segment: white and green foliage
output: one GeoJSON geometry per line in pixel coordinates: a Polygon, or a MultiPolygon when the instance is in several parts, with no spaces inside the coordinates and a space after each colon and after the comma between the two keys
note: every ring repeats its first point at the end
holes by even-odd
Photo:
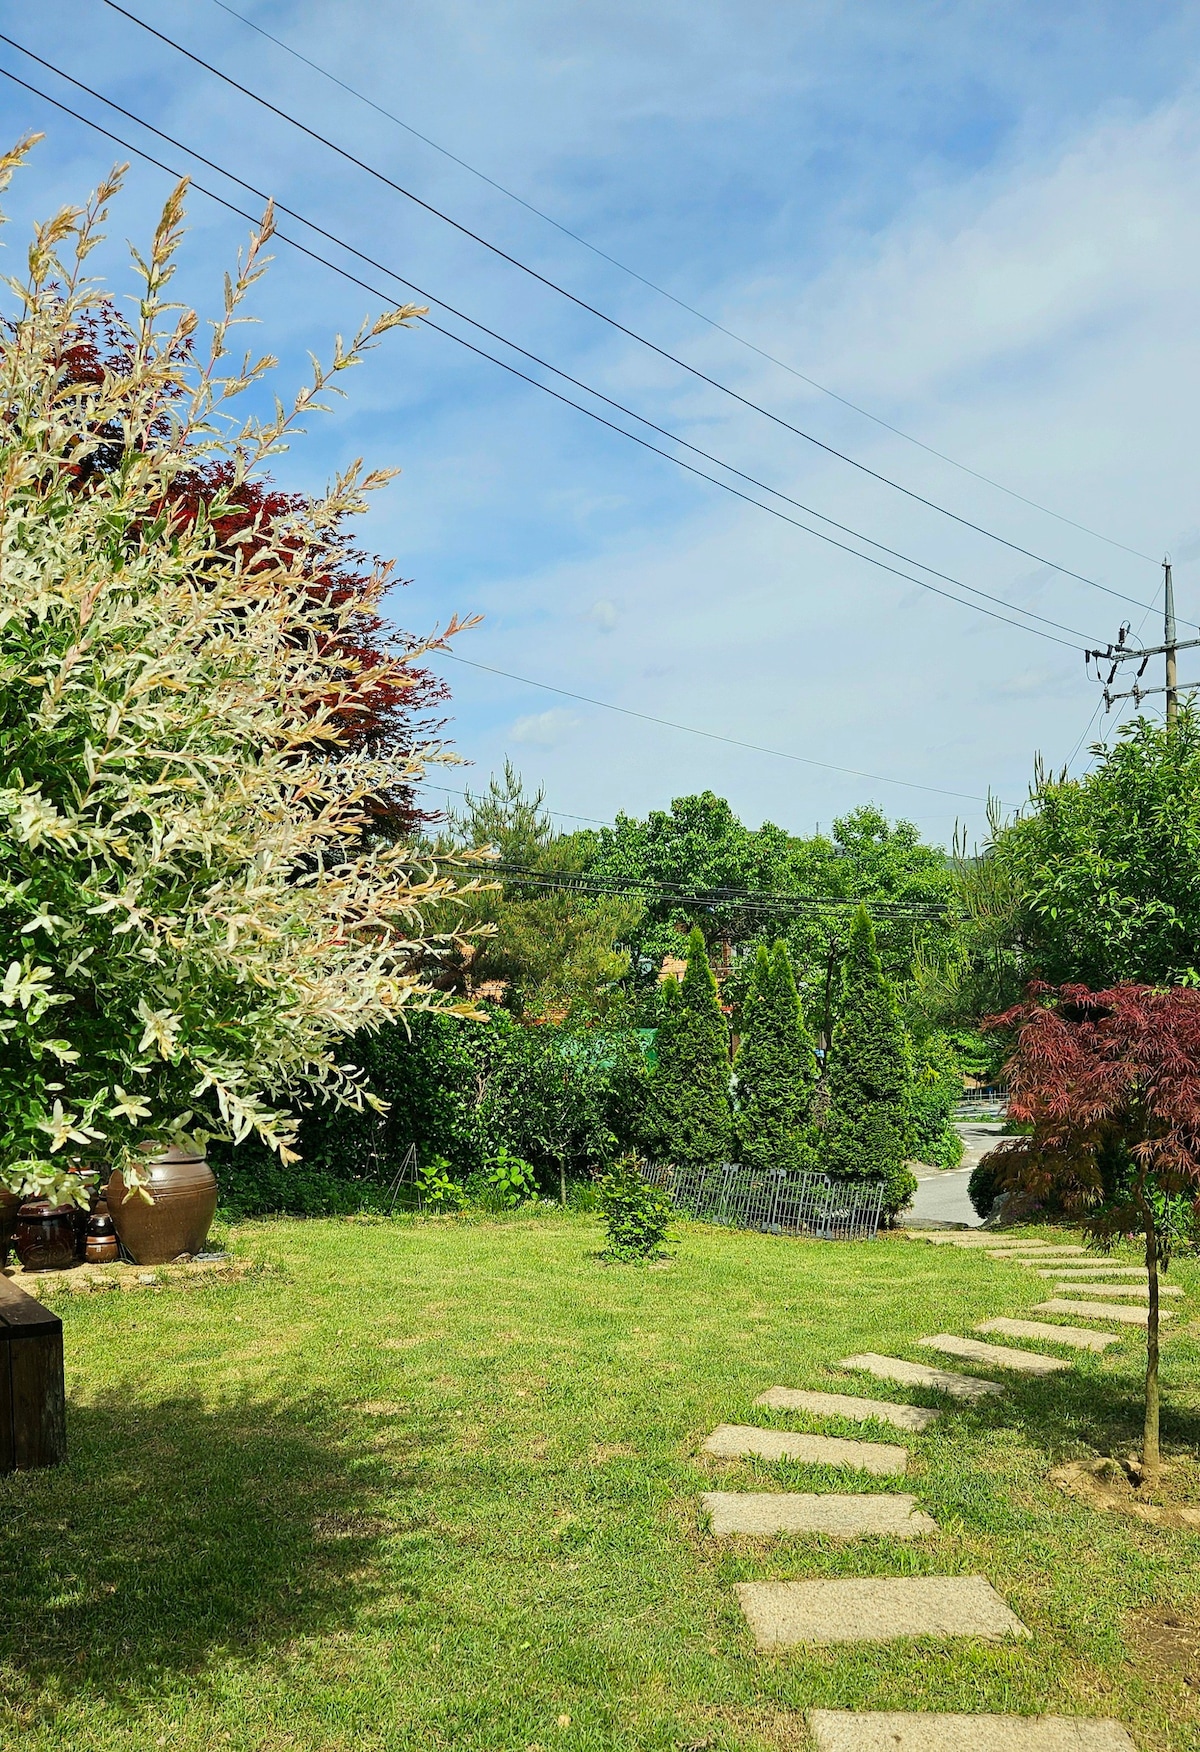
{"type": "MultiPolygon", "coordinates": [[[[5,282],[15,304],[0,345],[0,743],[0,1177],[17,1190],[61,1186],[57,1170],[72,1153],[118,1158],[143,1137],[256,1135],[290,1161],[297,1105],[317,1097],[353,1106],[372,1101],[359,1070],[339,1057],[338,1040],[438,1000],[413,969],[425,905],[448,897],[452,883],[400,847],[373,843],[368,805],[381,784],[418,776],[427,745],[387,769],[347,747],[339,723],[372,680],[403,684],[411,651],[364,675],[330,646],[342,611],[312,581],[328,571],[333,533],[389,476],[352,465],[320,499],[274,524],[250,567],[213,536],[220,502],[184,515],[171,487],[197,461],[226,458],[235,483],[285,447],[290,431],[379,335],[417,312],[394,310],[364,330],[268,421],[233,418],[230,404],[270,370],[271,358],[229,365],[231,330],[264,264],[270,212],[226,286],[225,306],[202,350],[196,313],[166,299],[182,228],[184,187],[171,194],[146,257],[134,258],[143,285],[133,318],[116,332],[118,363],[84,384],[64,364],[88,317],[114,309],[85,271],[120,178],[114,174],[85,209],[66,209],[36,231],[24,279],[5,282]]],[[[0,161],[6,184],[28,141],[0,161]]],[[[372,583],[376,604],[389,580],[384,567],[372,583]]]]}

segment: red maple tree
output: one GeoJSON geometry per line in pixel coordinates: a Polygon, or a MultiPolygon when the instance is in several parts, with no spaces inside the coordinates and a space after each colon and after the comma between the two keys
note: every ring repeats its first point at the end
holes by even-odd
{"type": "Polygon", "coordinates": [[[1010,1117],[1031,1127],[1030,1135],[1003,1140],[994,1154],[1001,1188],[1043,1200],[1054,1198],[1081,1217],[1084,1231],[1104,1247],[1123,1234],[1138,1234],[1144,1243],[1148,1285],[1147,1359],[1142,1475],[1151,1487],[1159,1477],[1159,1271],[1179,1245],[1193,1241],[1200,1216],[1200,990],[1124,983],[1098,992],[1083,986],[1034,984],[1021,1004],[984,1022],[984,1027],[1017,1029],[1016,1046],[1008,1065],[1010,1117]]]}
{"type": "MultiPolygon", "coordinates": [[[[447,720],[438,711],[450,698],[448,684],[428,669],[402,661],[418,640],[386,623],[374,606],[379,567],[340,529],[329,543],[340,554],[336,564],[310,574],[306,586],[330,604],[328,648],[346,660],[341,681],[360,676],[361,684],[352,688],[333,718],[345,747],[377,753],[381,762],[404,759],[415,743],[435,736],[447,720]]],[[[169,496],[169,512],[187,525],[204,510],[222,548],[238,547],[245,567],[252,571],[256,557],[271,545],[280,525],[311,503],[305,495],[285,492],[266,476],[237,480],[231,462],[200,460],[174,478],[169,496]]],[[[65,350],[60,363],[63,384],[83,388],[101,382],[105,373],[127,370],[128,331],[104,304],[79,325],[76,342],[65,350]]],[[[410,784],[383,782],[371,806],[381,831],[398,840],[440,818],[418,807],[410,784]]],[[[120,466],[123,437],[116,430],[99,434],[105,441],[89,450],[76,475],[81,488],[94,475],[120,466]]]]}

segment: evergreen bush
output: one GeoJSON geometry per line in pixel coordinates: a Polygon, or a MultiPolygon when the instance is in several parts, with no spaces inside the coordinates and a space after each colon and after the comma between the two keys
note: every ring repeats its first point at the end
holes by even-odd
{"type": "Polygon", "coordinates": [[[737,1108],[735,1126],[741,1161],[753,1168],[778,1168],[793,1172],[815,1165],[814,1153],[805,1132],[818,1071],[813,1042],[804,1020],[787,944],[779,940],[769,952],[764,944],[757,949],[749,990],[743,1005],[741,1037],[734,1063],[737,1108]]]}
{"type": "Polygon", "coordinates": [[[923,1041],[916,1053],[910,1099],[907,1148],[909,1157],[925,1164],[945,1169],[957,1167],[963,1155],[963,1142],[951,1119],[962,1094],[962,1078],[957,1055],[951,1042],[944,1035],[936,1034],[923,1041]]]}
{"type": "Polygon", "coordinates": [[[656,1038],[657,1066],[653,1081],[656,1143],[661,1152],[676,1165],[700,1165],[728,1160],[733,1139],[727,1023],[718,1003],[717,990],[701,930],[696,926],[689,935],[686,971],[682,982],[665,981],[663,1019],[656,1038]]]}
{"type": "Polygon", "coordinates": [[[854,914],[843,969],[839,1016],[833,1031],[826,1078],[827,1104],[822,1145],[823,1164],[828,1172],[841,1178],[881,1178],[885,1181],[884,1210],[890,1217],[910,1201],[917,1182],[905,1162],[909,1126],[912,1077],[911,1050],[892,987],[883,974],[871,919],[864,905],[854,914]]]}
{"type": "Polygon", "coordinates": [[[644,1260],[658,1256],[669,1236],[675,1208],[665,1190],[647,1183],[640,1173],[636,1158],[628,1155],[615,1164],[599,1182],[599,1200],[608,1231],[607,1257],[622,1260],[644,1260]]]}

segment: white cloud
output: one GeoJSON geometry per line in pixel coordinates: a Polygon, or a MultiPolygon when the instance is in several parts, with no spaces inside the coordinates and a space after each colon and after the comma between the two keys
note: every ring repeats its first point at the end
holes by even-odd
{"type": "Polygon", "coordinates": [[[603,632],[611,632],[617,627],[618,613],[615,605],[607,599],[600,599],[593,603],[587,617],[592,624],[603,632]]]}
{"type": "Polygon", "coordinates": [[[508,741],[546,749],[558,747],[576,726],[579,721],[568,712],[558,709],[550,709],[540,713],[522,716],[507,731],[508,741]]]}

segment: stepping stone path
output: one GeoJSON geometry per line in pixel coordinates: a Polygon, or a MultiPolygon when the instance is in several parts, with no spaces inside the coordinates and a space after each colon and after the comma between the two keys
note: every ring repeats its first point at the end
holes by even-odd
{"type": "MultiPolygon", "coordinates": [[[[1063,1298],[1057,1298],[1035,1305],[1034,1312],[1072,1315],[1078,1317],[1108,1320],[1114,1322],[1145,1327],[1148,1323],[1148,1310],[1097,1301],[1076,1301],[1063,1298]]],[[[1174,1317],[1170,1310],[1160,1310],[1160,1320],[1165,1321],[1174,1317]]]]}
{"type": "Polygon", "coordinates": [[[716,1536],[809,1533],[841,1538],[882,1535],[907,1539],[926,1536],[937,1531],[936,1521],[917,1508],[912,1495],[888,1494],[852,1495],[749,1492],[745,1493],[709,1492],[701,1497],[701,1505],[710,1517],[710,1531],[716,1536]]]}
{"type": "Polygon", "coordinates": [[[907,1450],[890,1444],[853,1441],[826,1436],[769,1430],[758,1427],[721,1424],[702,1443],[703,1452],[722,1458],[760,1457],[769,1460],[791,1459],[807,1463],[862,1470],[879,1475],[902,1474],[907,1468],[907,1450]]]}
{"type": "Polygon", "coordinates": [[[1087,1329],[1007,1318],[994,1318],[977,1324],[975,1328],[977,1332],[1055,1342],[1072,1348],[1100,1353],[1110,1346],[1121,1342],[1120,1335],[1099,1333],[1087,1329]]]}
{"type": "Polygon", "coordinates": [[[744,1582],[736,1585],[737,1595],[759,1649],[772,1650],[807,1643],[878,1642],[918,1636],[952,1637],[969,1636],[998,1640],[1011,1636],[1028,1637],[1030,1633],[983,1576],[959,1577],[914,1577],[803,1581],[744,1582]]]}
{"type": "Polygon", "coordinates": [[[864,1353],[841,1360],[837,1366],[844,1369],[865,1371],[880,1379],[895,1381],[905,1385],[931,1388],[954,1398],[971,1401],[1003,1393],[1003,1387],[997,1383],[873,1353],[864,1353]]]}
{"type": "Polygon", "coordinates": [[[753,1404],[771,1409],[804,1411],[816,1416],[831,1416],[859,1422],[875,1421],[886,1422],[900,1429],[921,1432],[942,1415],[939,1410],[922,1407],[837,1394],[773,1387],[757,1397],[753,1404]]]}
{"type": "MultiPolygon", "coordinates": [[[[915,1637],[1025,1638],[1031,1634],[982,1575],[741,1582],[735,1587],[740,1606],[760,1650],[773,1651],[804,1644],[872,1643],[915,1637]]],[[[817,1752],[1136,1752],[1127,1731],[1117,1722],[1053,1717],[810,1710],[805,1719],[817,1752]]],[[[701,1496],[714,1537],[807,1534],[846,1539],[872,1535],[911,1539],[937,1533],[937,1523],[917,1507],[912,1494],[715,1492],[701,1496]]],[[[902,1474],[908,1457],[903,1447],[722,1424],[702,1443],[705,1452],[722,1457],[786,1458],[902,1474]]],[[[1110,1272],[1137,1275],[1137,1268],[1099,1265],[1080,1258],[1087,1250],[1035,1240],[996,1247],[994,1235],[913,1235],[936,1245],[986,1249],[995,1260],[1015,1259],[1059,1280],[1056,1289],[1082,1290],[1097,1296],[1146,1296],[1142,1285],[1070,1281],[1062,1274],[1110,1272]]],[[[755,1406],[860,1421],[878,1420],[919,1433],[942,1414],[933,1409],[852,1396],[773,1387],[756,1397],[755,1406]]],[[[837,1366],[972,1402],[1003,1393],[1000,1383],[872,1353],[844,1358],[837,1366]]],[[[1072,1367],[1069,1360],[942,1333],[919,1340],[921,1345],[989,1366],[1045,1376],[1072,1367]]],[[[1096,1353],[1120,1341],[1119,1335],[1017,1319],[994,1318],[976,1325],[977,1332],[1044,1341],[1096,1353]]],[[[1118,1302],[1051,1300],[1037,1310],[1145,1325],[1145,1311],[1118,1302]]]]}
{"type": "Polygon", "coordinates": [[[1118,1722],[1107,1720],[1081,1720],[1062,1717],[1035,1717],[935,1714],[880,1713],[809,1710],[805,1718],[817,1752],[1135,1752],[1134,1742],[1118,1722]]]}
{"type": "Polygon", "coordinates": [[[1068,1360],[1044,1356],[1038,1353],[1015,1350],[949,1334],[939,1334],[918,1340],[919,1345],[989,1366],[1043,1376],[1069,1369],[1072,1365],[1068,1360]]]}
{"type": "MultiPolygon", "coordinates": [[[[1064,1292],[1077,1295],[1088,1294],[1094,1297],[1127,1297],[1149,1299],[1149,1284],[1133,1284],[1100,1282],[1094,1283],[1071,1280],[1056,1284],[1056,1293],[1064,1292]]],[[[1170,1284],[1159,1284],[1159,1296],[1176,1297],[1184,1294],[1182,1287],[1170,1284]]]]}

